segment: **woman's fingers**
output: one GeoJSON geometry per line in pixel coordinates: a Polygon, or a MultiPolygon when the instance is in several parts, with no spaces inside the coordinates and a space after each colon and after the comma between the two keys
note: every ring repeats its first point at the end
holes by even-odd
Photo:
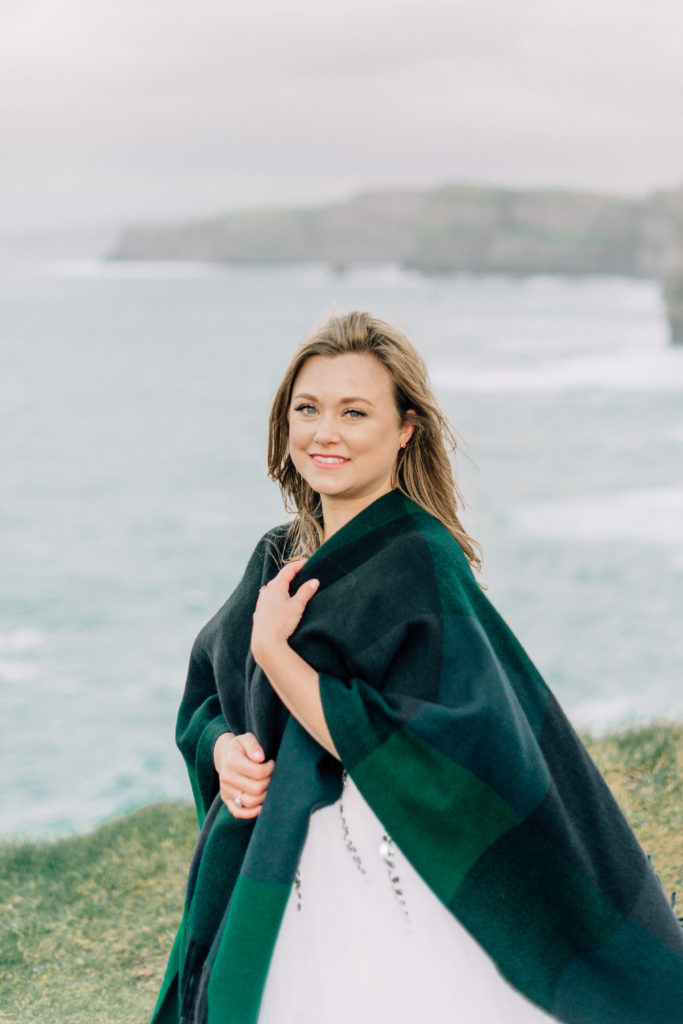
{"type": "Polygon", "coordinates": [[[263,589],[264,593],[260,594],[254,614],[254,624],[266,622],[268,628],[287,639],[296,628],[308,602],[319,588],[319,580],[315,579],[309,580],[302,584],[294,595],[289,595],[289,588],[296,575],[306,563],[305,559],[284,566],[273,580],[263,589]]]}
{"type": "Polygon", "coordinates": [[[256,797],[251,795],[244,791],[238,791],[232,798],[238,809],[249,810],[258,810],[263,805],[265,798],[265,793],[256,797]]]}
{"type": "Polygon", "coordinates": [[[253,798],[262,799],[267,791],[270,781],[270,777],[260,781],[256,781],[249,778],[231,773],[226,773],[220,777],[221,784],[225,785],[228,790],[236,792],[242,792],[253,798]]]}
{"type": "Polygon", "coordinates": [[[260,814],[262,804],[252,807],[248,807],[243,803],[237,804],[233,798],[222,798],[232,816],[236,818],[245,819],[252,819],[256,817],[260,814]]]}
{"type": "Polygon", "coordinates": [[[303,612],[309,600],[313,597],[319,586],[319,580],[313,579],[303,584],[291,599],[292,603],[298,607],[300,611],[300,615],[303,615],[303,612]]]}
{"type": "MultiPolygon", "coordinates": [[[[301,614],[309,600],[315,593],[319,586],[319,580],[315,579],[310,579],[300,586],[296,594],[291,597],[291,600],[294,604],[299,606],[301,614]]],[[[305,558],[285,565],[275,578],[276,581],[281,581],[286,587],[288,594],[290,585],[299,571],[303,568],[307,561],[305,558]]]]}
{"type": "Polygon", "coordinates": [[[275,763],[271,761],[264,764],[254,766],[247,762],[247,771],[242,770],[241,766],[237,768],[229,763],[224,764],[218,773],[221,784],[230,787],[235,790],[243,790],[254,796],[259,796],[267,790],[275,763]],[[258,767],[258,774],[252,770],[258,767]]]}
{"type": "Polygon", "coordinates": [[[300,559],[293,562],[286,563],[284,567],[280,570],[272,582],[283,584],[288,591],[292,581],[306,563],[308,559],[300,559]]]}
{"type": "Polygon", "coordinates": [[[259,813],[267,792],[274,766],[274,760],[266,761],[263,749],[252,732],[239,735],[226,734],[227,738],[214,747],[214,756],[219,782],[220,795],[222,800],[234,816],[243,818],[254,817],[259,813]],[[241,804],[235,804],[237,798],[241,804]]]}
{"type": "MultiPolygon", "coordinates": [[[[284,590],[289,596],[289,589],[292,582],[296,576],[306,564],[307,559],[300,559],[293,562],[287,563],[270,582],[266,587],[284,590]]],[[[307,593],[304,601],[304,605],[317,588],[320,582],[316,580],[309,580],[300,587],[299,590],[292,600],[296,600],[303,591],[307,593]]]]}
{"type": "Polygon", "coordinates": [[[249,759],[254,762],[263,762],[266,757],[256,737],[251,733],[245,733],[236,737],[237,742],[249,759]]]}
{"type": "Polygon", "coordinates": [[[256,795],[250,794],[245,790],[236,788],[233,784],[221,783],[220,788],[221,799],[235,817],[254,817],[259,813],[265,799],[267,789],[256,795]]]}
{"type": "Polygon", "coordinates": [[[225,764],[228,769],[252,779],[259,780],[269,777],[273,769],[273,761],[265,762],[265,753],[252,733],[246,733],[235,737],[235,741],[228,753],[225,764]]]}

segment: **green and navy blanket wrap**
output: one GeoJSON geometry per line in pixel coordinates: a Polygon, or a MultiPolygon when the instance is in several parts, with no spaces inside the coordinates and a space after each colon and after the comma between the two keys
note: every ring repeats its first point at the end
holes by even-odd
{"type": "MultiPolygon", "coordinates": [[[[187,763],[201,827],[190,869],[184,910],[152,1024],[251,1024],[255,1022],[278,930],[294,880],[311,813],[339,798],[343,765],[376,815],[432,890],[488,952],[511,985],[565,1024],[679,1024],[683,1019],[683,932],[650,864],[594,764],[537,670],[474,578],[459,544],[437,520],[396,490],[365,508],[314,553],[296,579],[291,592],[310,577],[321,581],[290,643],[319,673],[324,714],[342,764],[321,748],[284,708],[250,654],[251,621],[259,589],[282,567],[284,528],[274,530],[260,541],[235,592],[196,638],[178,719],[177,741],[187,763]],[[275,766],[261,814],[255,821],[235,820],[220,800],[212,756],[215,739],[223,732],[254,732],[275,766]]],[[[444,1009],[444,1020],[459,1020],[456,1006],[444,1009]]]]}

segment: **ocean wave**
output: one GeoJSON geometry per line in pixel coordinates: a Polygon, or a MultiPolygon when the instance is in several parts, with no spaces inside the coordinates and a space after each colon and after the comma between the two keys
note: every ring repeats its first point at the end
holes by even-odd
{"type": "Polygon", "coordinates": [[[39,670],[37,665],[28,661],[21,661],[0,657],[0,681],[11,684],[23,683],[37,678],[39,670]]]}
{"type": "Polygon", "coordinates": [[[18,838],[56,836],[84,832],[101,822],[153,801],[187,798],[187,788],[184,774],[174,757],[171,761],[164,757],[150,760],[149,754],[131,753],[115,765],[110,762],[102,769],[78,774],[78,786],[74,787],[71,781],[78,769],[75,761],[60,764],[58,786],[52,790],[34,777],[22,777],[10,793],[0,794],[0,819],[2,823],[2,836],[18,838]]]}
{"type": "MultiPolygon", "coordinates": [[[[635,694],[622,695],[600,698],[593,698],[566,704],[569,716],[574,725],[581,729],[586,729],[597,735],[616,729],[621,730],[643,726],[653,722],[653,716],[650,695],[646,693],[639,697],[635,694]]],[[[683,699],[678,698],[671,701],[667,706],[667,718],[676,718],[683,715],[683,699]]]]}
{"type": "Polygon", "coordinates": [[[436,385],[442,389],[457,392],[563,392],[575,390],[640,391],[683,391],[683,350],[662,347],[658,348],[616,351],[610,354],[546,360],[540,359],[535,365],[526,367],[496,367],[489,370],[464,364],[457,366],[452,362],[436,364],[431,369],[432,377],[436,385]]]}
{"type": "Polygon", "coordinates": [[[48,276],[74,278],[131,280],[155,280],[178,279],[194,280],[224,278],[231,268],[219,263],[206,263],[190,261],[161,260],[155,261],[138,260],[134,261],[92,258],[90,259],[68,259],[51,262],[46,267],[48,276]]]}
{"type": "Polygon", "coordinates": [[[23,627],[0,635],[0,653],[21,653],[32,652],[43,645],[45,641],[45,635],[40,629],[29,627],[23,627]]]}
{"type": "Polygon", "coordinates": [[[36,658],[36,654],[45,643],[45,635],[40,629],[29,627],[22,627],[0,635],[0,681],[11,685],[20,684],[37,679],[39,674],[39,664],[36,658]]]}
{"type": "Polygon", "coordinates": [[[520,532],[548,538],[603,543],[633,541],[645,544],[666,545],[683,545],[683,488],[653,488],[615,491],[567,499],[558,499],[532,503],[516,509],[513,515],[514,525],[520,532]]]}
{"type": "Polygon", "coordinates": [[[328,285],[335,282],[347,287],[360,287],[375,288],[383,291],[409,287],[434,289],[435,285],[420,272],[403,268],[398,263],[374,264],[353,264],[337,267],[325,263],[277,264],[254,267],[247,264],[183,260],[119,260],[94,257],[53,260],[43,265],[48,276],[63,278],[129,280],[160,280],[173,279],[188,280],[221,279],[254,275],[267,279],[271,275],[291,277],[299,286],[328,285]]]}
{"type": "Polygon", "coordinates": [[[430,291],[434,289],[435,285],[427,280],[421,272],[407,269],[396,263],[384,263],[374,264],[351,264],[340,269],[329,268],[328,273],[335,278],[347,284],[357,287],[370,287],[389,290],[407,287],[427,287],[430,291]]]}

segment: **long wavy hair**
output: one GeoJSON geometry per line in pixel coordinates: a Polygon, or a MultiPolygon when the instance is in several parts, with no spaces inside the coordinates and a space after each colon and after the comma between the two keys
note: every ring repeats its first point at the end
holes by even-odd
{"type": "Polygon", "coordinates": [[[366,312],[356,311],[333,316],[299,345],[274,398],[269,419],[268,474],[280,487],[287,511],[297,513],[289,528],[287,548],[291,559],[309,557],[323,541],[321,498],[301,476],[295,468],[289,454],[289,414],[294,383],[305,362],[313,356],[333,357],[349,353],[365,353],[373,355],[385,366],[391,378],[396,405],[402,424],[414,424],[414,432],[407,445],[398,452],[392,484],[439,520],[457,540],[471,565],[480,569],[481,562],[478,546],[465,530],[457,514],[463,503],[453,475],[450,456],[456,449],[456,437],[432,392],[424,362],[409,340],[397,329],[366,312]]]}

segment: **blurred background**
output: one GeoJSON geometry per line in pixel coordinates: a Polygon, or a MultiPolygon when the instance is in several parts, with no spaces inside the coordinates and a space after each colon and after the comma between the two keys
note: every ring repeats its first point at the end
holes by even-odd
{"type": "Polygon", "coordinates": [[[465,523],[484,548],[483,580],[577,727],[594,732],[683,715],[683,333],[683,135],[680,131],[682,9],[676,0],[575,2],[416,0],[252,2],[248,7],[213,0],[6,2],[1,5],[0,318],[0,826],[4,834],[52,835],[78,830],[153,799],[190,795],[172,732],[192,640],[237,582],[255,541],[283,516],[278,491],[265,478],[266,423],[271,398],[294,347],[312,327],[334,311],[365,307],[405,330],[427,358],[433,384],[462,440],[456,468],[468,504],[465,523]]]}

